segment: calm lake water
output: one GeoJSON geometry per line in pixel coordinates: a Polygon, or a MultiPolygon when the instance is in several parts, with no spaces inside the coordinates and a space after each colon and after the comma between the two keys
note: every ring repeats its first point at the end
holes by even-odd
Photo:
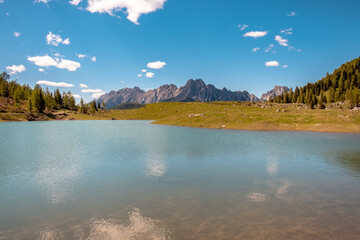
{"type": "Polygon", "coordinates": [[[157,239],[194,239],[198,240],[223,239],[360,239],[360,135],[298,132],[261,132],[199,129],[153,125],[146,121],[56,121],[50,122],[24,122],[0,123],[0,239],[157,239]]]}

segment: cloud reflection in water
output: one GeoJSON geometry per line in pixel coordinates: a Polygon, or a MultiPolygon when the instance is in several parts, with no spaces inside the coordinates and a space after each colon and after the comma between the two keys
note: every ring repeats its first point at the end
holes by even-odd
{"type": "Polygon", "coordinates": [[[161,240],[170,239],[170,232],[166,229],[165,225],[162,221],[143,216],[138,208],[133,208],[131,212],[129,212],[129,220],[128,224],[124,224],[120,223],[116,220],[112,219],[93,219],[90,228],[90,236],[85,239],[92,240],[104,239],[113,240],[161,240]]]}

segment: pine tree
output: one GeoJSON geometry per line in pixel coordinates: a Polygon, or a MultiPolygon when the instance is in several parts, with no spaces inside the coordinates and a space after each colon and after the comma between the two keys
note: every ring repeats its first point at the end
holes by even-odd
{"type": "Polygon", "coordinates": [[[324,109],[325,107],[324,103],[323,102],[323,97],[324,99],[323,92],[321,92],[320,95],[319,104],[318,102],[319,109],[324,109]]]}
{"type": "Polygon", "coordinates": [[[59,89],[56,89],[55,93],[54,94],[55,101],[59,108],[60,106],[60,109],[63,105],[63,99],[60,93],[59,89]]]}

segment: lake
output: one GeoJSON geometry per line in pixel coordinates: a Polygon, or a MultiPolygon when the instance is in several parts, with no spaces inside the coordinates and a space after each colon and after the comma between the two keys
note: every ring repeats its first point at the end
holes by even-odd
{"type": "Polygon", "coordinates": [[[0,123],[0,239],[157,239],[205,239],[359,239],[360,233],[360,134],[346,134],[298,132],[269,132],[201,129],[154,125],[147,121],[52,121],[48,122],[22,122],[0,123]]]}

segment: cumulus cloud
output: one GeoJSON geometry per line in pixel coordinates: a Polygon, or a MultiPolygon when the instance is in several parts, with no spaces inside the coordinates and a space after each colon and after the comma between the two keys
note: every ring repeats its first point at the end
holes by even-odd
{"type": "Polygon", "coordinates": [[[138,74],[137,77],[142,77],[142,74],[138,74]]]}
{"type": "Polygon", "coordinates": [[[276,37],[275,35],[275,39],[279,44],[279,45],[287,47],[288,45],[288,40],[287,39],[283,39],[281,36],[277,35],[276,37]]]}
{"type": "Polygon", "coordinates": [[[281,67],[286,68],[288,67],[288,65],[284,65],[281,67]]]}
{"type": "Polygon", "coordinates": [[[149,72],[147,72],[145,76],[148,78],[153,78],[154,74],[155,73],[149,72]]]}
{"type": "Polygon", "coordinates": [[[79,84],[79,87],[82,88],[87,88],[89,87],[85,84],[79,84]]]}
{"type": "Polygon", "coordinates": [[[55,82],[43,80],[38,80],[40,81],[35,82],[40,85],[44,85],[56,87],[72,87],[75,85],[63,82],[55,82]]]}
{"type": "Polygon", "coordinates": [[[58,63],[51,57],[46,55],[44,56],[42,56],[28,57],[27,60],[34,63],[34,64],[38,66],[43,67],[57,66],[58,63]]]}
{"type": "Polygon", "coordinates": [[[26,71],[26,69],[24,65],[14,65],[10,66],[7,66],[6,68],[10,73],[11,74],[15,74],[20,73],[26,71]]]}
{"type": "Polygon", "coordinates": [[[42,68],[39,68],[38,70],[39,72],[43,72],[46,71],[42,68]]]}
{"type": "Polygon", "coordinates": [[[142,14],[146,14],[157,11],[158,9],[162,9],[164,4],[166,0],[88,0],[88,5],[87,10],[92,13],[107,13],[112,16],[115,16],[114,12],[119,11],[125,11],[127,15],[127,19],[134,23],[138,25],[138,19],[142,14]]]}
{"type": "Polygon", "coordinates": [[[14,32],[14,36],[17,37],[18,37],[22,34],[18,32],[14,32]]]}
{"type": "Polygon", "coordinates": [[[261,49],[258,47],[255,48],[254,49],[253,47],[252,52],[256,52],[261,49]]]}
{"type": "Polygon", "coordinates": [[[151,62],[147,64],[147,67],[153,69],[159,69],[163,68],[166,64],[165,62],[157,61],[155,62],[151,62]]]}
{"type": "Polygon", "coordinates": [[[246,30],[245,29],[249,26],[245,24],[241,25],[238,25],[238,28],[240,28],[240,31],[246,30]]]}
{"type": "Polygon", "coordinates": [[[97,60],[98,59],[94,56],[90,58],[92,59],[91,60],[92,62],[96,62],[97,60]]]}
{"type": "Polygon", "coordinates": [[[63,59],[61,59],[61,60],[57,58],[55,59],[47,55],[42,56],[28,57],[27,60],[34,63],[36,65],[42,67],[47,67],[54,66],[60,69],[66,69],[69,71],[76,71],[77,69],[81,67],[80,63],[74,61],[63,59]]]}
{"type": "Polygon", "coordinates": [[[296,15],[297,13],[293,11],[291,13],[287,14],[288,17],[292,17],[296,15]]]}
{"type": "Polygon", "coordinates": [[[49,3],[47,2],[51,0],[49,0],[35,0],[35,3],[40,3],[41,2],[46,4],[49,3]]]}
{"type": "Polygon", "coordinates": [[[279,62],[275,61],[269,61],[265,63],[265,66],[270,67],[278,67],[280,65],[279,62]]]}
{"type": "Polygon", "coordinates": [[[67,69],[69,71],[76,71],[78,67],[79,68],[81,67],[80,63],[73,61],[64,59],[60,59],[62,60],[57,64],[57,68],[63,69],[67,69]]]}
{"type": "Polygon", "coordinates": [[[146,69],[142,69],[142,70],[140,71],[144,73],[148,71],[146,69]]]}
{"type": "Polygon", "coordinates": [[[247,37],[251,37],[256,39],[257,38],[266,36],[268,33],[268,31],[251,31],[246,33],[242,36],[247,37]]]}
{"type": "Polygon", "coordinates": [[[69,2],[69,3],[75,6],[77,6],[83,1],[81,0],[72,0],[70,1],[69,2]]]}
{"type": "Polygon", "coordinates": [[[292,32],[293,28],[292,27],[287,29],[281,30],[281,34],[282,33],[286,35],[292,35],[293,33],[292,32]]]}
{"type": "Polygon", "coordinates": [[[56,35],[51,32],[49,32],[46,37],[47,44],[49,45],[58,46],[60,43],[65,45],[69,45],[70,43],[69,37],[64,40],[62,39],[60,35],[56,35]]]}

